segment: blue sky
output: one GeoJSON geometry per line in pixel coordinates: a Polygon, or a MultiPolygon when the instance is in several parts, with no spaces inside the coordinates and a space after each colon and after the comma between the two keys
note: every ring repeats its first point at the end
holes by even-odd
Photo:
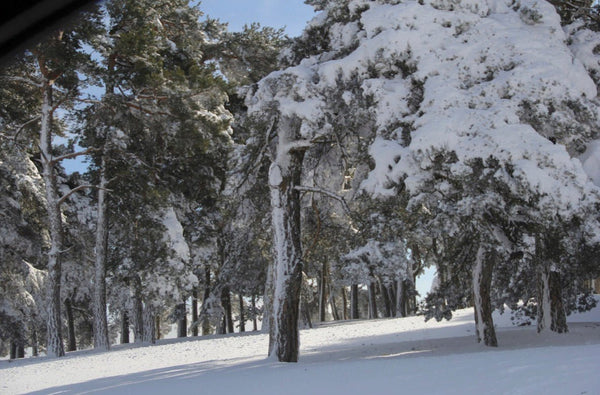
{"type": "Polygon", "coordinates": [[[277,28],[286,27],[286,33],[290,36],[299,36],[308,21],[315,15],[312,7],[305,4],[303,0],[201,0],[200,4],[200,8],[206,15],[229,23],[229,30],[234,31],[240,31],[245,24],[257,22],[264,26],[269,26],[277,28]]]}

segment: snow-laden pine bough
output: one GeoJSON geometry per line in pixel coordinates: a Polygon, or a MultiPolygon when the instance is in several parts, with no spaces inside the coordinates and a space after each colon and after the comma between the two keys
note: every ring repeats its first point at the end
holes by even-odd
{"type": "Polygon", "coordinates": [[[271,169],[269,178],[273,214],[274,250],[274,303],[271,354],[286,362],[298,359],[297,307],[302,267],[297,186],[301,177],[303,155],[318,141],[333,134],[342,121],[367,114],[363,123],[373,127],[345,131],[369,142],[374,166],[362,183],[363,190],[378,199],[404,194],[412,228],[427,236],[422,239],[423,246],[436,246],[438,272],[442,279],[435,296],[438,319],[464,304],[475,303],[478,337],[488,345],[496,345],[491,316],[492,306],[503,302],[536,299],[539,329],[566,330],[559,286],[571,280],[579,283],[583,251],[598,243],[597,207],[600,194],[576,157],[582,154],[598,130],[597,90],[587,71],[567,45],[567,39],[555,9],[548,3],[530,0],[515,1],[495,0],[377,2],[357,0],[325,3],[296,46],[297,65],[274,73],[262,80],[247,101],[251,114],[276,121],[276,137],[271,144],[271,169]],[[353,108],[340,116],[339,107],[353,108]]]}

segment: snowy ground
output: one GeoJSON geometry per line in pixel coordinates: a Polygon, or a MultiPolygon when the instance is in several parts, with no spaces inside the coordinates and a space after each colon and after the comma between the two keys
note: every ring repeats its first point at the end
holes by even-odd
{"type": "Polygon", "coordinates": [[[459,311],[450,322],[423,322],[423,317],[330,323],[301,332],[301,361],[296,364],[281,364],[265,358],[267,335],[253,333],[180,340],[165,340],[154,346],[116,346],[110,353],[76,352],[60,359],[35,358],[10,362],[0,360],[0,394],[32,393],[47,394],[104,393],[109,394],[126,394],[130,393],[161,394],[171,391],[179,393],[230,394],[352,394],[356,393],[493,394],[600,394],[600,307],[591,312],[570,317],[570,333],[563,335],[538,335],[533,327],[513,327],[507,314],[496,318],[500,348],[492,349],[478,345],[475,340],[472,310],[459,311]]]}

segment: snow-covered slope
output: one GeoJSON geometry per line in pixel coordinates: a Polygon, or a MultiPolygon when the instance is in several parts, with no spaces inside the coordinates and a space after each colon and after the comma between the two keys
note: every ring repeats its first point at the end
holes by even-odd
{"type": "Polygon", "coordinates": [[[33,393],[130,393],[163,394],[168,392],[213,394],[218,393],[270,394],[397,393],[490,394],[523,393],[566,394],[597,393],[600,383],[597,368],[600,364],[600,309],[570,317],[570,334],[538,336],[534,327],[513,327],[507,314],[494,318],[498,326],[500,347],[495,350],[476,344],[471,309],[459,311],[450,322],[423,321],[423,317],[328,323],[315,328],[301,331],[301,361],[296,364],[282,364],[266,359],[267,336],[261,333],[211,337],[180,341],[168,340],[146,347],[115,347],[110,353],[77,352],[60,359],[42,358],[0,363],[0,394],[33,393]]]}

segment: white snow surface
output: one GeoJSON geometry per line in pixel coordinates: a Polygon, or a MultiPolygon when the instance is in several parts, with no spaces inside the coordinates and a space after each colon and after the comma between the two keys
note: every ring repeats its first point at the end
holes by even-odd
{"type": "Polygon", "coordinates": [[[123,394],[138,393],[153,394],[178,393],[311,394],[423,393],[430,394],[595,394],[600,387],[600,376],[596,373],[600,362],[600,309],[570,316],[570,333],[537,335],[535,326],[512,327],[509,314],[495,315],[500,347],[494,350],[475,343],[473,309],[459,310],[451,321],[423,321],[423,317],[327,323],[301,331],[301,355],[299,364],[282,364],[266,358],[268,336],[262,333],[211,336],[202,338],[160,341],[154,346],[116,346],[108,354],[85,351],[69,353],[61,359],[39,358],[0,363],[0,394],[34,393],[39,394],[123,394]]]}

